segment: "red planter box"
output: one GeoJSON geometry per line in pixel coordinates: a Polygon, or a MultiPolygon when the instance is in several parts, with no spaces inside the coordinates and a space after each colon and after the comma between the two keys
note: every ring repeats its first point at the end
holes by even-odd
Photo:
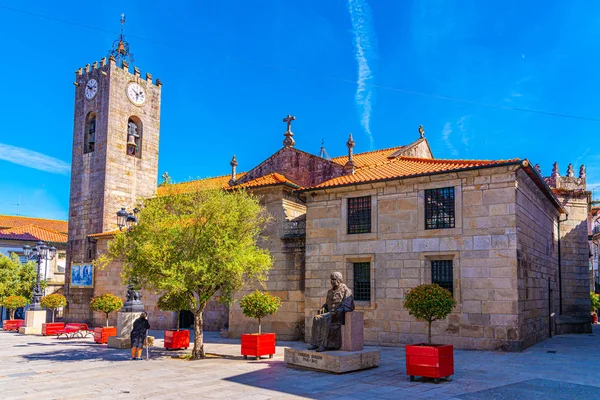
{"type": "Polygon", "coordinates": [[[16,319],[14,320],[4,320],[3,323],[3,330],[8,331],[14,331],[12,330],[18,331],[18,329],[22,326],[24,326],[25,321],[20,319],[16,319]]]}
{"type": "Polygon", "coordinates": [[[164,330],[164,345],[165,349],[187,349],[190,344],[190,330],[164,330]]]}
{"type": "Polygon", "coordinates": [[[593,324],[597,324],[598,322],[598,316],[595,314],[591,314],[591,321],[593,324]]]}
{"type": "Polygon", "coordinates": [[[276,339],[276,335],[273,333],[266,333],[262,334],[241,334],[241,353],[246,360],[248,356],[254,356],[257,360],[262,356],[268,355],[271,359],[275,353],[276,339]]]}
{"type": "Polygon", "coordinates": [[[103,344],[108,342],[108,337],[117,335],[116,328],[117,327],[98,327],[94,328],[94,342],[103,344]]]}
{"type": "Polygon", "coordinates": [[[405,347],[406,357],[406,373],[410,376],[410,380],[413,381],[415,376],[434,378],[438,383],[440,378],[448,377],[454,374],[453,345],[419,344],[417,345],[408,345],[405,347]]]}
{"type": "Polygon", "coordinates": [[[58,331],[63,330],[65,326],[66,325],[62,322],[58,322],[60,323],[43,323],[42,326],[42,335],[47,336],[49,336],[56,335],[58,331]]]}

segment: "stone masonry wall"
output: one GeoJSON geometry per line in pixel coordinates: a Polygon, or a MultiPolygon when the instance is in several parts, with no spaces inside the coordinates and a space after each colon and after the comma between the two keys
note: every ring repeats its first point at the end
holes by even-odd
{"type": "Polygon", "coordinates": [[[588,202],[587,192],[583,191],[567,193],[558,193],[557,196],[568,212],[568,217],[565,222],[563,217],[560,225],[562,272],[562,300],[563,306],[562,315],[589,318],[590,310],[590,293],[589,261],[590,251],[588,241],[588,231],[587,224],[588,202]]]}
{"type": "Polygon", "coordinates": [[[348,286],[353,287],[353,262],[371,261],[371,302],[357,302],[357,309],[365,312],[365,342],[372,345],[396,345],[420,342],[426,339],[426,323],[416,320],[401,306],[406,292],[419,284],[431,282],[431,260],[451,259],[454,267],[454,293],[458,306],[446,320],[433,323],[433,342],[452,344],[460,348],[518,350],[521,346],[518,312],[516,181],[516,171],[521,166],[499,167],[443,174],[313,192],[307,194],[306,280],[306,337],[310,336],[312,317],[324,301],[331,271],[341,271],[348,286]],[[456,200],[456,227],[452,229],[424,230],[424,189],[454,187],[456,200]],[[347,197],[372,195],[372,234],[347,235],[345,225],[347,197]]]}
{"type": "Polygon", "coordinates": [[[520,332],[521,348],[526,348],[549,337],[549,331],[551,323],[550,313],[558,314],[558,270],[557,247],[557,220],[559,213],[547,200],[541,191],[521,169],[517,173],[516,211],[517,215],[517,253],[518,303],[518,321],[520,332]],[[550,293],[548,287],[550,279],[551,297],[549,307],[549,297],[550,293]]]}
{"type": "Polygon", "coordinates": [[[265,290],[281,298],[283,305],[277,313],[264,319],[262,323],[262,331],[276,333],[279,340],[296,340],[299,336],[298,327],[304,320],[304,237],[287,240],[282,240],[284,222],[299,216],[306,207],[296,197],[280,187],[256,190],[256,194],[260,196],[261,202],[274,219],[263,234],[267,237],[258,244],[269,249],[274,260],[273,266],[269,273],[265,289],[256,284],[250,284],[246,289],[239,292],[235,295],[236,302],[231,305],[229,315],[229,337],[237,337],[245,333],[253,333],[258,331],[257,321],[244,316],[239,305],[239,301],[243,296],[256,289],[265,290]]]}

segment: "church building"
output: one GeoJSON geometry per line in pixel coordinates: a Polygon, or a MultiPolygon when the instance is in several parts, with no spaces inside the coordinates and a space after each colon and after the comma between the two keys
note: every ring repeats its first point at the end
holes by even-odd
{"type": "MultiPolygon", "coordinates": [[[[434,324],[433,340],[460,348],[520,351],[556,333],[592,330],[589,321],[589,289],[587,227],[588,193],[585,189],[585,169],[575,178],[571,167],[564,178],[556,170],[547,179],[526,159],[495,160],[436,160],[422,128],[397,147],[354,154],[355,141],[349,136],[346,155],[332,158],[296,150],[292,124],[295,117],[287,115],[282,149],[246,172],[238,172],[236,156],[231,160],[231,174],[173,185],[179,193],[209,185],[229,189],[246,188],[256,194],[273,218],[260,245],[269,249],[275,261],[265,287],[284,301],[281,310],[263,322],[263,331],[275,332],[281,340],[309,339],[312,318],[325,299],[331,271],[341,272],[347,285],[353,290],[357,308],[365,314],[365,342],[369,345],[394,346],[424,341],[427,325],[411,317],[401,304],[407,291],[420,284],[434,282],[451,291],[458,305],[447,319],[434,324]]],[[[166,189],[157,186],[161,83],[127,64],[127,44],[122,36],[109,57],[76,72],[75,107],[67,276],[73,266],[89,263],[106,251],[107,243],[117,230],[116,212],[135,209],[137,198],[166,194],[166,189]]],[[[121,265],[115,261],[107,268],[95,273],[91,287],[75,287],[67,281],[65,291],[69,301],[65,318],[74,321],[101,323],[103,316],[89,311],[90,298],[108,292],[125,297],[126,287],[120,276],[121,265]]],[[[213,301],[205,313],[206,330],[226,329],[229,338],[253,331],[256,323],[243,315],[237,302],[228,308],[213,301]]],[[[174,328],[175,314],[156,309],[157,294],[144,292],[143,302],[150,312],[153,329],[174,328]]]]}

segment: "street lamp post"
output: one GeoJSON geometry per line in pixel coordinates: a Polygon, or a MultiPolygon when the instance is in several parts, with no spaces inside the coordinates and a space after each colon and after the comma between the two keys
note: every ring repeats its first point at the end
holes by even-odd
{"type": "Polygon", "coordinates": [[[23,250],[24,254],[28,259],[36,261],[37,267],[36,282],[33,289],[32,294],[30,310],[35,311],[42,310],[40,302],[42,295],[40,280],[40,269],[42,260],[45,260],[46,263],[55,257],[57,249],[53,246],[49,247],[44,241],[38,241],[35,247],[32,248],[27,245],[23,246],[23,250]]]}
{"type": "MultiPolygon", "coordinates": [[[[135,286],[131,280],[130,280],[127,287],[127,291],[126,300],[121,311],[126,312],[140,312],[144,311],[144,306],[141,300],[142,298],[141,290],[136,290],[135,286]]],[[[127,231],[131,231],[138,222],[137,215],[140,209],[134,208],[132,213],[127,212],[126,208],[122,207],[116,214],[117,218],[117,224],[120,230],[126,229],[127,231]]]]}

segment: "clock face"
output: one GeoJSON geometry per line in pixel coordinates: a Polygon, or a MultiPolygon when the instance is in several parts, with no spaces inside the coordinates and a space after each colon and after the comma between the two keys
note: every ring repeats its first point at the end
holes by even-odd
{"type": "Polygon", "coordinates": [[[146,95],[144,89],[140,84],[135,82],[131,82],[127,87],[127,95],[130,101],[134,104],[139,106],[143,104],[146,99],[146,95]]]}
{"type": "Polygon", "coordinates": [[[88,100],[90,100],[95,97],[98,91],[98,83],[95,79],[91,78],[87,83],[85,87],[85,95],[88,100]]]}

